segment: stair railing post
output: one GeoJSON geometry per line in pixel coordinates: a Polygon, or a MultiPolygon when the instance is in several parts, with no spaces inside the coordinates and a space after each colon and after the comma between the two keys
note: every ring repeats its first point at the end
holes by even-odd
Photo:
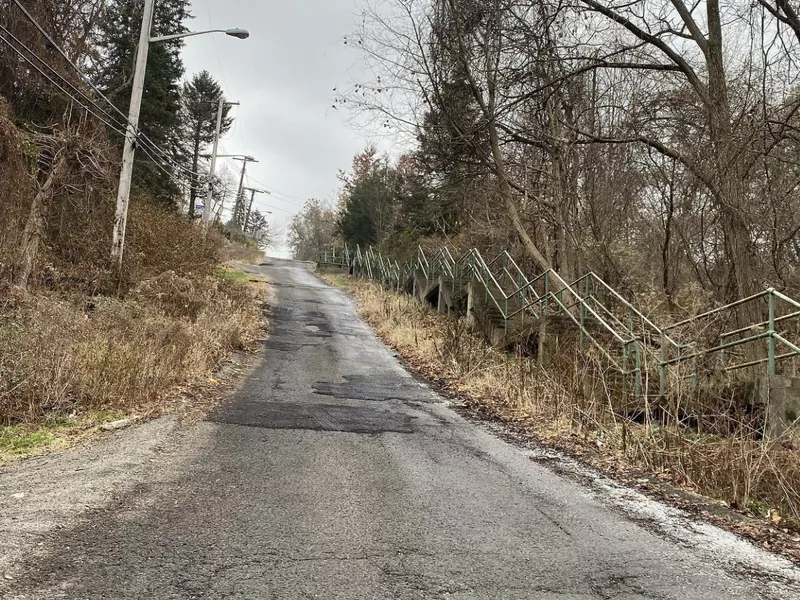
{"type": "Polygon", "coordinates": [[[624,343],[623,362],[622,366],[623,374],[622,381],[623,379],[623,396],[627,402],[628,378],[630,374],[629,368],[630,358],[630,341],[624,343]]]}
{"type": "Polygon", "coordinates": [[[584,281],[584,298],[582,303],[581,301],[580,316],[580,345],[582,349],[585,344],[584,336],[585,332],[586,306],[589,295],[589,279],[587,276],[584,281]]]}
{"type": "Polygon", "coordinates": [[[545,272],[544,285],[544,295],[542,296],[544,303],[544,307],[543,305],[542,311],[546,311],[548,307],[549,303],[548,297],[550,293],[549,288],[549,271],[545,272]]]}
{"type": "Polygon", "coordinates": [[[659,372],[659,396],[663,398],[666,394],[666,384],[667,366],[666,361],[667,357],[666,352],[666,335],[664,331],[661,331],[660,342],[661,346],[660,349],[659,372]]]}
{"type": "Polygon", "coordinates": [[[769,287],[768,294],[769,320],[768,325],[768,376],[774,376],[776,371],[775,358],[776,343],[775,334],[775,302],[774,289],[769,287]]]}
{"type": "Polygon", "coordinates": [[[642,348],[641,344],[634,342],[635,354],[635,367],[634,394],[637,401],[641,398],[642,390],[642,373],[641,354],[642,348]]]}

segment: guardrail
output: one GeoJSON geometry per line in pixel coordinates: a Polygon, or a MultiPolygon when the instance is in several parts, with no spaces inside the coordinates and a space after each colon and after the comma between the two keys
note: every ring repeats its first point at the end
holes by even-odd
{"type": "Polygon", "coordinates": [[[773,288],[675,323],[660,326],[592,271],[569,283],[551,269],[530,278],[506,250],[487,262],[476,247],[455,258],[448,247],[442,247],[429,259],[420,246],[412,259],[402,265],[371,248],[365,251],[357,246],[354,253],[346,246],[342,249],[319,253],[319,262],[347,268],[355,274],[377,280],[397,290],[406,289],[415,278],[450,286],[453,293],[471,283],[483,294],[485,304],[497,311],[508,333],[509,322],[527,317],[536,320],[553,313],[561,314],[580,331],[580,343],[590,342],[612,366],[625,376],[633,376],[634,395],[648,394],[649,380],[658,378],[658,395],[664,395],[689,378],[696,388],[699,371],[698,360],[715,355],[716,370],[727,372],[766,364],[766,375],[776,375],[778,364],[800,356],[800,303],[773,288]],[[699,331],[708,331],[708,323],[729,321],[743,305],[759,302],[767,307],[766,319],[715,334],[715,342],[709,344],[699,339],[699,331]],[[658,366],[653,378],[643,378],[658,366]],[[766,343],[766,348],[758,348],[759,343],[766,343]]]}

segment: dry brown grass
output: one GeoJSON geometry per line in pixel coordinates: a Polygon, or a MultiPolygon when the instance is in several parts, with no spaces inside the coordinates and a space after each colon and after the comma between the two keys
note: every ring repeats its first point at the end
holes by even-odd
{"type": "Polygon", "coordinates": [[[258,264],[264,261],[266,257],[264,253],[254,245],[250,244],[247,245],[239,243],[232,242],[228,240],[223,240],[223,245],[220,253],[220,257],[223,261],[245,263],[254,264],[258,264]]]}
{"type": "MultiPolygon", "coordinates": [[[[265,289],[255,292],[246,275],[219,265],[232,256],[246,260],[259,260],[261,255],[226,239],[220,226],[207,233],[178,213],[174,207],[135,187],[132,193],[122,270],[110,259],[111,235],[115,209],[115,154],[101,127],[68,119],[48,132],[44,126],[32,132],[16,126],[5,102],[0,98],[0,275],[0,460],[5,446],[27,448],[30,434],[39,441],[51,438],[49,428],[93,420],[80,418],[95,413],[120,415],[159,412],[185,388],[188,394],[206,387],[202,384],[233,351],[245,348],[261,333],[261,302],[265,289]],[[59,151],[68,152],[73,161],[42,206],[40,243],[30,245],[31,277],[17,278],[21,263],[21,240],[37,190],[37,175],[59,151]],[[11,286],[24,281],[25,289],[11,286]]],[[[193,411],[210,398],[203,397],[186,407],[193,411]]]]}
{"type": "Polygon", "coordinates": [[[357,298],[362,316],[373,326],[378,334],[418,369],[466,399],[492,418],[514,423],[516,428],[527,432],[542,440],[592,458],[594,464],[644,470],[687,489],[725,502],[795,531],[800,531],[800,446],[789,435],[772,441],[759,441],[741,423],[732,425],[730,436],[704,434],[681,425],[641,423],[620,416],[610,382],[613,378],[591,352],[561,346],[559,355],[545,370],[537,365],[535,359],[513,356],[485,344],[482,336],[470,331],[463,322],[437,314],[410,297],[389,292],[377,284],[339,275],[327,276],[330,281],[349,290],[357,298]]]}
{"type": "Polygon", "coordinates": [[[53,415],[92,410],[147,411],[157,409],[160,401],[179,386],[210,375],[220,361],[235,350],[247,348],[258,335],[261,327],[258,292],[245,284],[224,280],[211,275],[200,278],[181,277],[172,271],[141,282],[125,300],[106,297],[66,296],[62,293],[28,293],[18,289],[0,305],[0,415],[5,423],[25,421],[36,422],[53,415]]]}

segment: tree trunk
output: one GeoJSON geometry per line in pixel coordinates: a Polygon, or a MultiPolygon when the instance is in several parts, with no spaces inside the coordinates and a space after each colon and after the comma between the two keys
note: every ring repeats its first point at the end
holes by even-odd
{"type": "MultiPolygon", "coordinates": [[[[725,250],[728,263],[728,280],[727,299],[734,300],[750,296],[760,288],[755,275],[756,252],[751,240],[749,228],[744,218],[745,189],[739,166],[742,160],[737,152],[732,126],[724,62],[721,16],[719,8],[719,0],[709,0],[707,4],[708,25],[708,40],[706,58],[708,72],[709,120],[711,140],[716,154],[716,169],[718,180],[718,201],[725,241],[725,250]]],[[[759,318],[749,303],[741,306],[740,315],[745,321],[759,318]]]]}
{"type": "Polygon", "coordinates": [[[38,252],[40,241],[44,231],[46,215],[49,209],[54,187],[58,185],[69,170],[69,162],[66,154],[61,154],[45,182],[39,189],[32,202],[29,214],[15,260],[13,283],[22,287],[27,287],[38,252]]]}
{"type": "Polygon", "coordinates": [[[667,201],[666,212],[664,224],[664,238],[661,249],[662,267],[662,280],[663,290],[667,299],[669,314],[675,316],[676,312],[674,282],[671,276],[672,258],[672,244],[673,224],[675,208],[675,161],[672,161],[673,166],[671,176],[668,182],[667,201]]]}
{"type": "MultiPolygon", "coordinates": [[[[542,253],[528,233],[520,216],[514,197],[514,193],[509,181],[499,141],[499,136],[494,121],[489,121],[488,127],[494,170],[495,174],[498,178],[501,195],[503,199],[505,211],[527,254],[542,271],[552,270],[552,266],[542,253]]],[[[551,278],[551,286],[555,292],[564,289],[564,285],[556,278],[551,278]]]]}

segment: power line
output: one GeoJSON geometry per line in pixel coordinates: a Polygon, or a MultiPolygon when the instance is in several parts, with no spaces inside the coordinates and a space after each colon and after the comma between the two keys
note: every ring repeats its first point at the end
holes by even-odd
{"type": "Polygon", "coordinates": [[[115,110],[127,123],[128,117],[107,98],[103,94],[69,57],[66,53],[53,39],[47,32],[33,17],[21,3],[19,0],[12,0],[15,4],[22,12],[25,16],[41,34],[47,41],[81,77],[83,81],[115,110]]]}
{"type": "MultiPolygon", "coordinates": [[[[118,127],[122,124],[115,121],[110,121],[103,117],[109,115],[89,99],[89,105],[85,104],[64,88],[38,65],[29,58],[19,49],[12,44],[9,40],[0,35],[0,41],[4,42],[13,51],[23,60],[54,86],[61,91],[64,95],[115,132],[124,137],[126,133],[118,127]],[[97,109],[101,114],[96,113],[92,108],[97,109]]],[[[140,146],[143,153],[160,169],[168,175],[174,175],[166,168],[151,154],[150,149],[145,145],[140,146]]],[[[33,52],[23,46],[26,51],[37,59],[41,63],[49,68],[63,81],[69,85],[72,85],[56,73],[55,70],[33,52]]],[[[186,170],[186,169],[172,160],[171,166],[177,167],[186,170]]],[[[0,24],[0,29],[5,33],[9,32],[0,24]]]]}
{"type": "MultiPolygon", "coordinates": [[[[212,41],[217,62],[220,72],[220,76],[223,86],[223,87],[231,98],[230,90],[225,79],[224,74],[224,70],[222,69],[221,62],[215,40],[212,36],[212,41]]],[[[207,0],[206,1],[206,7],[209,19],[209,28],[214,29],[210,6],[207,0]]]]}
{"type": "MultiPolygon", "coordinates": [[[[288,214],[293,215],[298,214],[294,211],[291,211],[280,207],[274,206],[268,204],[264,204],[263,206],[270,209],[277,210],[284,212],[288,214]]],[[[262,202],[262,203],[267,201],[265,200],[256,198],[254,201],[255,203],[262,202]]]]}
{"type": "MultiPolygon", "coordinates": [[[[262,187],[271,193],[274,200],[284,201],[285,202],[294,204],[298,202],[306,203],[309,199],[290,195],[276,189],[270,185],[253,177],[248,172],[247,177],[248,181],[255,183],[262,187]]],[[[231,158],[224,157],[223,160],[227,166],[236,171],[239,171],[239,166],[235,164],[231,158]]],[[[220,148],[223,154],[229,154],[224,144],[220,143],[220,148]]],[[[286,209],[278,209],[282,211],[286,209]]]]}
{"type": "MultiPolygon", "coordinates": [[[[124,127],[125,123],[119,121],[112,115],[61,75],[43,59],[25,45],[20,39],[15,36],[4,26],[0,24],[0,30],[8,37],[50,71],[65,84],[91,104],[107,118],[111,120],[117,126],[124,127]]],[[[19,50],[15,47],[5,38],[1,38],[24,59],[41,73],[42,71],[21,54],[19,50]]]]}
{"type": "MultiPolygon", "coordinates": [[[[75,102],[90,114],[94,116],[110,128],[118,133],[124,135],[124,132],[119,129],[111,122],[110,122],[90,108],[91,104],[87,106],[67,91],[57,82],[51,77],[39,66],[30,59],[20,50],[13,45],[9,40],[4,37],[0,36],[0,41],[2,41],[10,48],[21,58],[69,98],[75,102]]],[[[0,30],[7,31],[1,24],[0,30]]],[[[28,50],[34,57],[36,55],[28,50]]]]}
{"type": "Polygon", "coordinates": [[[273,193],[283,197],[284,201],[291,202],[301,202],[305,203],[309,200],[306,198],[302,198],[298,196],[293,196],[282,191],[278,190],[269,184],[258,180],[254,178],[251,178],[252,181],[264,187],[273,193]]]}
{"type": "MultiPolygon", "coordinates": [[[[119,121],[88,96],[59,74],[56,70],[27,47],[4,27],[0,26],[3,31],[77,93],[83,97],[108,118],[126,129],[130,126],[128,118],[116,105],[107,98],[91,80],[69,57],[66,53],[18,0],[13,0],[14,4],[19,8],[27,19],[76,72],[83,82],[87,85],[117,113],[121,116],[124,122],[119,121]]],[[[150,145],[150,149],[177,168],[191,175],[202,176],[179,164],[137,127],[135,131],[140,147],[144,148],[146,142],[150,145]]],[[[69,95],[74,101],[78,101],[62,88],[58,86],[61,91],[69,95]]],[[[109,126],[107,122],[95,114],[91,113],[109,126]]],[[[149,153],[145,152],[151,159],[155,161],[149,153]]],[[[46,76],[54,85],[53,80],[46,76]]],[[[41,74],[41,69],[37,69],[41,74]]]]}

